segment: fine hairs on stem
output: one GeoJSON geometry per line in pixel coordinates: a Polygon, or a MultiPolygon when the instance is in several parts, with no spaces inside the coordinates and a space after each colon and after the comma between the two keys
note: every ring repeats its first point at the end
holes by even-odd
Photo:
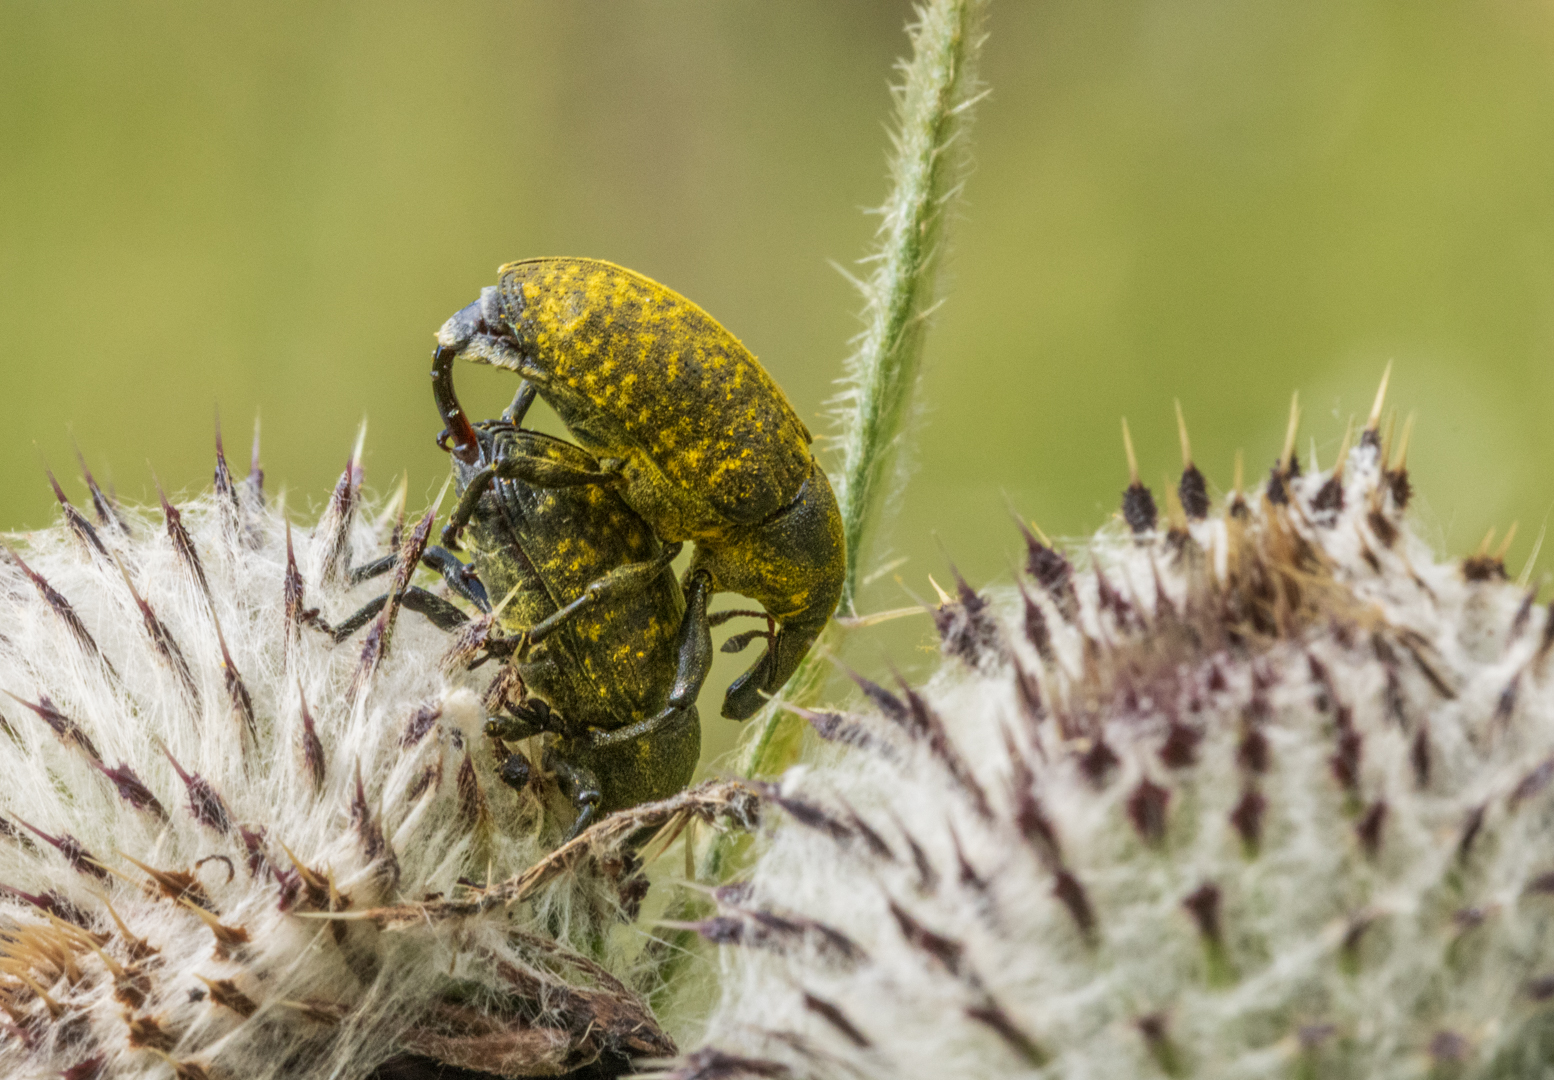
{"type": "MultiPolygon", "coordinates": [[[[986,95],[976,76],[976,60],[984,39],[986,0],[930,0],[917,9],[917,19],[909,28],[913,55],[899,64],[901,79],[894,89],[897,116],[891,133],[890,192],[881,208],[876,248],[863,260],[868,275],[854,280],[864,298],[863,329],[847,362],[837,405],[842,465],[837,485],[849,568],[839,612],[852,612],[861,560],[876,510],[885,503],[891,475],[899,486],[907,465],[903,438],[919,379],[927,319],[936,305],[935,274],[945,242],[947,217],[962,189],[968,164],[967,137],[976,104],[986,95]]],[[[796,719],[778,709],[767,708],[745,745],[738,765],[745,775],[768,774],[791,762],[796,742],[796,719]]],[[[785,698],[802,703],[817,685],[828,635],[790,681],[785,698]]]]}
{"type": "Polygon", "coordinates": [[[884,500],[884,477],[895,462],[898,486],[902,477],[901,440],[919,381],[926,320],[936,306],[935,274],[943,246],[947,214],[962,190],[969,160],[967,136],[975,106],[986,94],[976,76],[976,59],[984,38],[985,0],[935,0],[919,8],[919,18],[911,29],[913,57],[899,65],[904,77],[894,91],[897,108],[890,163],[892,190],[881,208],[877,247],[863,262],[870,270],[866,279],[854,279],[864,298],[864,328],[846,365],[842,391],[837,399],[843,461],[839,490],[849,571],[840,610],[848,614],[853,608],[863,547],[876,509],[884,500]]]}

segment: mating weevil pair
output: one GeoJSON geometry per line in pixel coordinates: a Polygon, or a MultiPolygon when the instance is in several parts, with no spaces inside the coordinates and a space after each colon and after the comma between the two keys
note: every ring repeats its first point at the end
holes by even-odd
{"type": "MultiPolygon", "coordinates": [[[[605,261],[550,257],[508,264],[479,299],[450,318],[438,333],[432,377],[460,499],[442,536],[450,550],[467,530],[477,588],[447,551],[430,551],[428,561],[466,598],[489,611],[489,598],[511,597],[498,616],[512,664],[538,698],[487,724],[488,735],[508,739],[550,733],[549,761],[579,810],[574,835],[597,814],[672,794],[690,781],[701,737],[695,700],[711,661],[710,595],[723,590],[746,595],[762,605],[772,629],[731,638],[737,648],[760,635],[768,640],[761,658],[728,688],[721,713],[746,720],[791,676],[838,604],[846,568],[841,521],[831,486],[809,450],[811,436],[775,383],[740,342],[693,302],[646,278],[605,261]],[[452,362],[460,357],[514,370],[524,379],[512,406],[500,420],[471,424],[453,392],[452,362]],[[536,394],[551,404],[579,445],[521,428],[536,394]],[[683,582],[676,582],[669,564],[687,540],[696,546],[683,582]]],[[[408,605],[448,628],[462,621],[428,593],[408,605]]]]}

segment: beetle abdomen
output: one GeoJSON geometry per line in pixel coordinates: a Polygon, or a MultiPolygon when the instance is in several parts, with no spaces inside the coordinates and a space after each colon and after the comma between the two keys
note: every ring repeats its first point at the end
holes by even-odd
{"type": "MultiPolygon", "coordinates": [[[[686,502],[709,506],[725,524],[762,521],[791,502],[812,470],[808,433],[778,386],[750,352],[709,314],[681,295],[645,277],[605,261],[575,258],[543,258],[512,263],[502,267],[499,285],[502,315],[514,331],[525,369],[577,438],[598,455],[627,458],[656,468],[686,502]]],[[[677,506],[665,516],[693,521],[699,515],[677,506]]]]}

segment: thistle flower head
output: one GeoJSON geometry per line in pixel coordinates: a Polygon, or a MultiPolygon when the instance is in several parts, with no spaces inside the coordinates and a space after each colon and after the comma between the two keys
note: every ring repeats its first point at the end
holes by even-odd
{"type": "Polygon", "coordinates": [[[121,508],[89,482],[96,520],[62,500],[62,525],[8,540],[0,562],[0,975],[0,1073],[89,1077],[363,1077],[388,1060],[468,1067],[500,1075],[560,1074],[578,1066],[674,1050],[629,980],[641,969],[640,941],[619,927],[622,893],[640,902],[642,881],[622,838],[548,857],[558,831],[544,811],[542,782],[519,794],[497,780],[506,748],[482,736],[486,671],[444,670],[450,636],[399,609],[433,517],[405,522],[399,507],[367,507],[354,455],[315,529],[295,529],[263,500],[260,473],[238,482],[220,459],[214,493],[157,511],[121,508]],[[382,592],[388,599],[356,635],[336,645],[333,625],[382,592]],[[399,571],[359,584],[351,568],[399,551],[399,571]]]}
{"type": "Polygon", "coordinates": [[[1133,471],[1119,523],[1067,553],[1029,531],[1027,567],[1013,589],[985,597],[962,584],[935,614],[946,658],[925,687],[858,681],[868,705],[851,713],[806,712],[815,731],[846,749],[788,774],[766,796],[783,814],[748,882],[724,891],[714,927],[726,951],[726,992],[704,1048],[669,1071],[682,1080],[723,1075],[905,1077],[1323,1076],[1355,1078],[1512,1075],[1541,1056],[1554,989],[1554,851],[1546,841],[1554,806],[1554,619],[1503,572],[1503,548],[1441,563],[1407,527],[1406,447],[1386,457],[1375,416],[1333,472],[1303,472],[1290,444],[1262,486],[1233,492],[1214,514],[1184,438],[1184,474],[1164,513],[1133,471]]]}

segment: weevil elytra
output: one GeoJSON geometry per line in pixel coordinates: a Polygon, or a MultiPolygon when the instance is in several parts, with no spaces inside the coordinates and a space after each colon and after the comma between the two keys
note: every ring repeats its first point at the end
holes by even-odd
{"type": "MultiPolygon", "coordinates": [[[[544,762],[578,810],[570,835],[576,834],[600,814],[671,796],[689,783],[700,753],[700,725],[695,700],[712,661],[706,587],[684,594],[669,565],[683,545],[664,543],[609,485],[538,485],[519,479],[499,479],[482,487],[464,535],[473,562],[467,567],[443,549],[429,549],[424,559],[468,600],[488,615],[496,599],[495,627],[485,627],[479,651],[508,660],[527,688],[536,692],[487,722],[486,734],[506,741],[544,735],[544,762]]],[[[519,427],[508,418],[471,424],[454,398],[447,415],[454,432],[478,449],[473,463],[455,458],[455,488],[465,493],[473,476],[514,456],[547,463],[559,473],[598,473],[599,462],[572,443],[519,427]]],[[[458,629],[468,618],[432,594],[413,587],[402,600],[446,629],[458,629]]],[[[515,753],[503,765],[502,778],[519,787],[528,780],[528,761],[515,753]]],[[[380,597],[335,629],[341,639],[365,623],[383,605],[380,597]]],[[[392,556],[353,574],[359,578],[391,567],[392,556]]]]}
{"type": "Polygon", "coordinates": [[[775,382],[738,340],[696,304],[646,277],[602,260],[541,257],[502,266],[497,284],[447,321],[438,333],[433,373],[454,459],[476,469],[444,533],[444,543],[455,548],[459,531],[475,512],[484,486],[501,477],[539,485],[610,485],[665,543],[693,541],[696,549],[684,581],[686,591],[731,591],[755,599],[778,626],[761,658],[728,688],[721,713],[745,720],[788,680],[836,608],[846,573],[841,517],[829,482],[810,451],[811,436],[775,382]],[[602,463],[598,472],[571,470],[547,458],[514,455],[479,470],[480,449],[453,424],[450,366],[457,356],[514,370],[524,379],[513,413],[517,424],[536,392],[553,407],[582,447],[602,463]]]}

